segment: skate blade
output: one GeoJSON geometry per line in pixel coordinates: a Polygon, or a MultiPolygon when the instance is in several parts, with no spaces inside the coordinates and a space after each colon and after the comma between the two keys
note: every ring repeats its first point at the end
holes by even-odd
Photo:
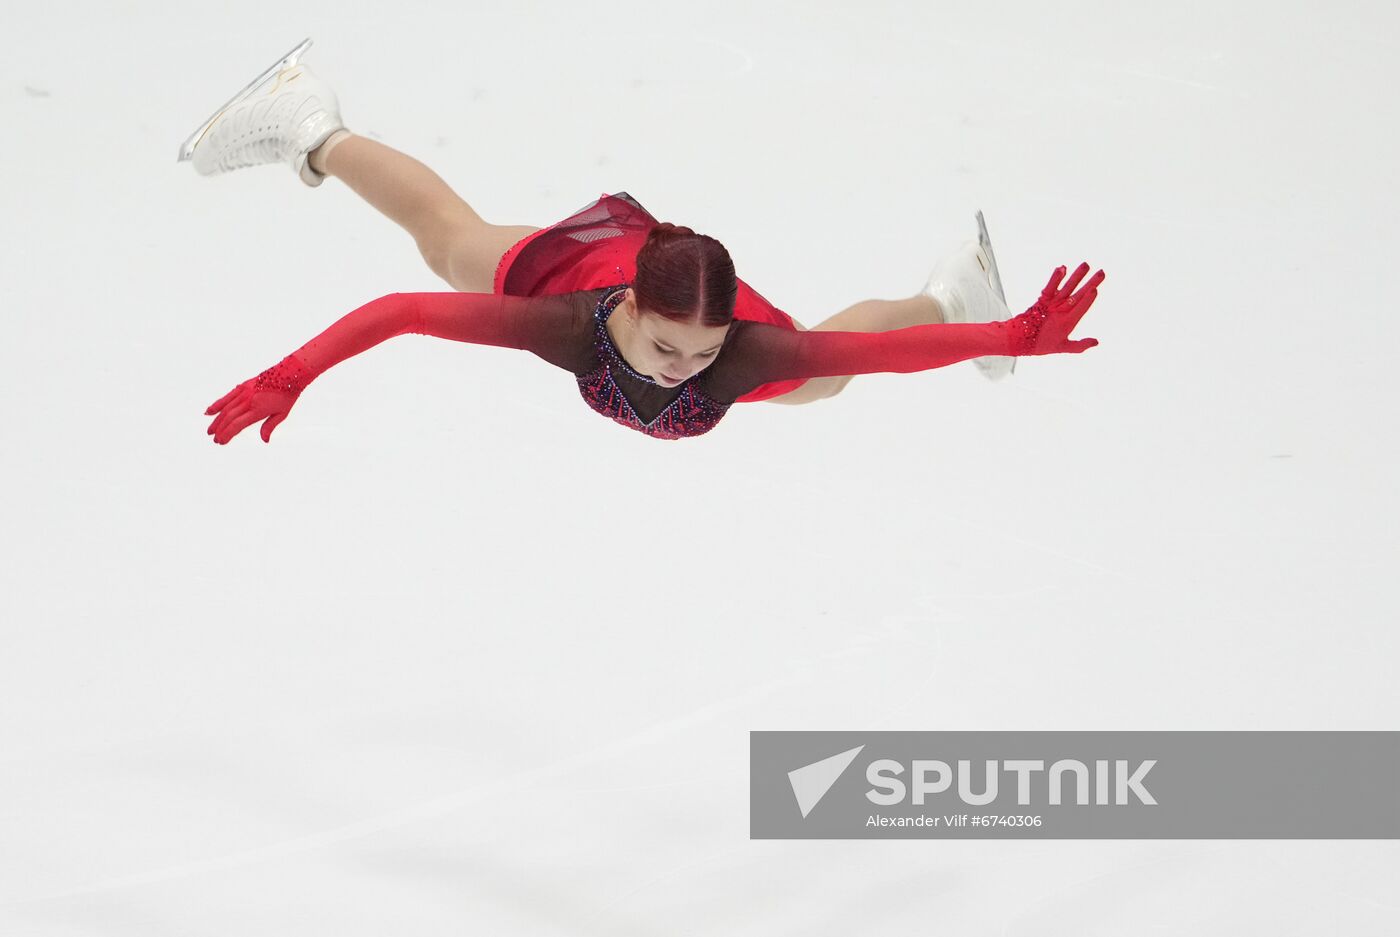
{"type": "MultiPolygon", "coordinates": [[[[976,215],[979,231],[979,243],[986,255],[990,264],[990,280],[1004,304],[1006,301],[1003,286],[983,213],[979,210],[976,215]]],[[[1015,365],[1017,359],[1013,358],[1007,373],[1014,373],[1015,365]]]]}
{"type": "Polygon", "coordinates": [[[279,72],[297,63],[299,59],[312,44],[312,38],[307,38],[269,67],[220,108],[184,141],[179,150],[177,162],[190,160],[196,145],[218,118],[230,108],[251,96],[255,90],[279,72]]]}

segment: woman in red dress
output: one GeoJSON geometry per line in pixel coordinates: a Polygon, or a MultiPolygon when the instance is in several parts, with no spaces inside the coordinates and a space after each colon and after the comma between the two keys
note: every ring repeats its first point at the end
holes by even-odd
{"type": "Polygon", "coordinates": [[[1034,306],[1013,319],[1001,298],[989,250],[972,241],[937,267],[923,291],[909,299],[861,301],[808,330],[738,278],[726,249],[716,239],[658,221],[626,192],[604,195],[548,228],[488,224],[433,171],[412,157],[345,129],[333,90],[298,60],[311,42],[306,40],[232,99],[186,141],[179,154],[205,176],[271,162],[284,162],[311,188],[333,175],[411,234],[426,263],[457,293],[393,293],[359,307],[273,367],[236,386],[205,411],[215,417],[207,432],[221,445],[260,419],[265,442],[308,383],[325,369],[392,336],[408,332],[526,349],[574,374],[582,397],[595,411],[656,438],[676,439],[708,432],[735,402],[805,403],[838,394],[856,373],[915,371],[972,359],[990,377],[1005,376],[1016,355],[1082,352],[1098,342],[1067,336],[1093,302],[1103,271],[1076,290],[1089,267],[1082,264],[1065,283],[1059,267],[1034,306]]]}

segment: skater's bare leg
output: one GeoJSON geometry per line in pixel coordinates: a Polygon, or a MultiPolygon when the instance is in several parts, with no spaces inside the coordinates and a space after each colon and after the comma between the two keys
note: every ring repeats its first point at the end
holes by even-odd
{"type": "Polygon", "coordinates": [[[336,133],[308,156],[312,169],[337,177],[371,205],[410,233],[428,266],[457,290],[490,293],[497,263],[508,248],[536,228],[531,226],[503,226],[489,224],[436,173],[417,159],[374,140],[347,131],[336,133]]]}
{"type": "MultiPolygon", "coordinates": [[[[941,323],[945,321],[942,309],[932,297],[920,294],[904,300],[885,300],[875,299],[859,302],[832,316],[814,327],[813,331],[879,332],[926,324],[941,323]]],[[[789,404],[804,404],[836,395],[851,381],[854,375],[810,378],[793,391],[769,399],[764,402],[789,404]]],[[[799,329],[806,329],[798,323],[799,329]]]]}

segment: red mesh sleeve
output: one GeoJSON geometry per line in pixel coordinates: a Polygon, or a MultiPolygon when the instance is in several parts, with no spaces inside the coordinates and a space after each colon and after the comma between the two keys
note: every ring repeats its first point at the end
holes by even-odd
{"type": "Polygon", "coordinates": [[[438,292],[434,293],[395,293],[377,298],[347,314],[282,361],[236,386],[204,411],[215,418],[206,431],[219,444],[225,444],[250,424],[264,420],[260,436],[267,443],[274,428],[286,418],[302,392],[316,377],[338,363],[398,335],[410,332],[467,342],[525,349],[553,364],[576,373],[592,359],[592,312],[596,296],[583,292],[524,297],[477,293],[438,292]]]}
{"type": "Polygon", "coordinates": [[[591,350],[593,296],[586,292],[530,297],[507,296],[498,294],[451,292],[389,293],[354,310],[293,353],[313,375],[319,373],[396,335],[412,332],[459,341],[527,350],[558,367],[573,371],[584,365],[591,350]]]}
{"type": "Polygon", "coordinates": [[[985,355],[1012,354],[1012,335],[1006,322],[931,324],[879,332],[797,331],[757,322],[742,322],[731,339],[733,345],[721,354],[728,357],[714,381],[716,396],[730,401],[762,384],[781,380],[882,372],[908,373],[941,367],[985,355]]]}

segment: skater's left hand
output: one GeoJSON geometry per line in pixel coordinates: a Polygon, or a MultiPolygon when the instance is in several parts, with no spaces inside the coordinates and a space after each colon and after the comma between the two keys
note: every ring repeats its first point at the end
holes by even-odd
{"type": "Polygon", "coordinates": [[[1097,297],[1096,287],[1106,278],[1101,269],[1076,292],[1076,288],[1090,268],[1087,263],[1082,263],[1061,287],[1060,283],[1067,268],[1063,266],[1057,267],[1036,303],[1030,309],[1008,321],[1012,328],[1012,354],[1020,356],[1062,353],[1080,353],[1099,344],[1096,338],[1072,339],[1068,337],[1097,297]]]}
{"type": "Polygon", "coordinates": [[[206,409],[206,415],[218,414],[206,431],[216,444],[225,444],[250,424],[267,418],[260,431],[263,442],[270,442],[271,432],[288,414],[306,385],[315,377],[298,358],[290,355],[277,365],[238,385],[206,409]]]}

